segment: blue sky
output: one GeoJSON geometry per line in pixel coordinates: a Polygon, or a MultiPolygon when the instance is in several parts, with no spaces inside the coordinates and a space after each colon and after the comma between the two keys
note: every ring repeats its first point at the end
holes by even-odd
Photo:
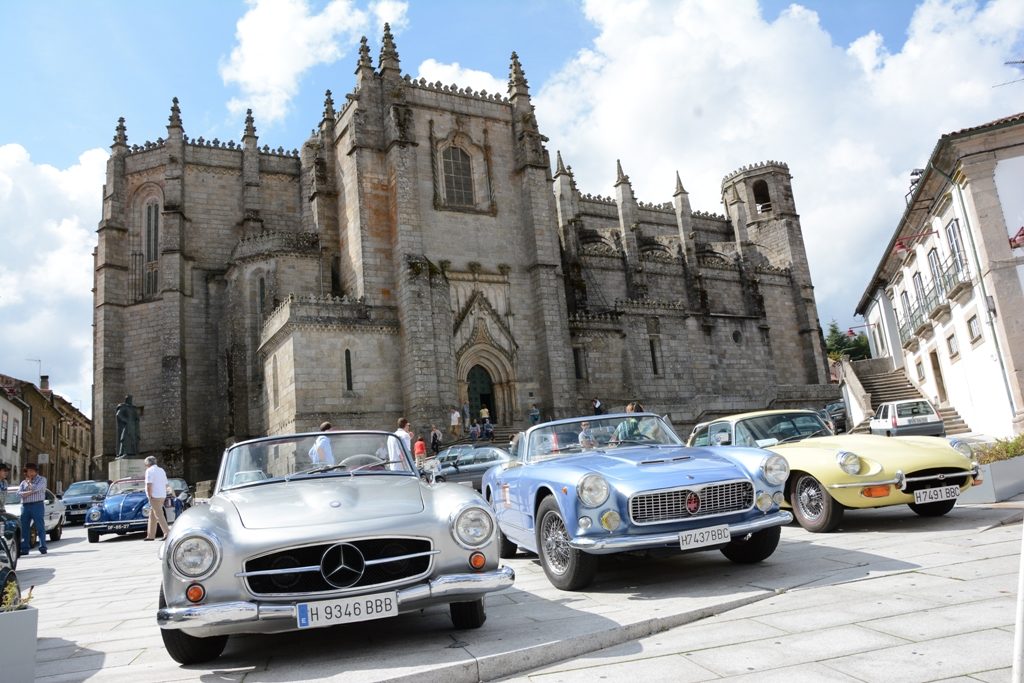
{"type": "Polygon", "coordinates": [[[0,237],[6,246],[0,264],[0,372],[32,379],[39,357],[54,386],[89,413],[91,372],[91,256],[100,209],[104,165],[117,117],[126,117],[130,144],[164,135],[170,100],[179,96],[187,134],[238,140],[246,106],[253,106],[262,145],[299,147],[319,118],[325,88],[340,101],[352,87],[358,37],[366,33],[376,59],[382,20],[393,20],[403,69],[414,76],[490,90],[503,89],[511,50],[517,50],[526,69],[543,131],[575,171],[583,192],[611,194],[616,159],[621,159],[640,200],[669,201],[678,169],[697,209],[720,212],[719,179],[738,166],[768,158],[789,161],[823,324],[835,317],[843,327],[854,324],[853,309],[901,213],[910,169],[923,164],[939,134],[1021,111],[1023,84],[992,88],[1021,74],[1002,62],[1023,57],[1024,4],[1017,0],[803,0],[677,0],[498,1],[402,0],[92,1],[0,2],[0,50],[4,96],[0,108],[0,237]]]}

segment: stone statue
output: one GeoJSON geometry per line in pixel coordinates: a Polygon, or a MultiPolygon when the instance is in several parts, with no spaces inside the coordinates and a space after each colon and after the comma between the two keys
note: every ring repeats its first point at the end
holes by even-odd
{"type": "Polygon", "coordinates": [[[139,416],[138,409],[132,404],[132,395],[127,395],[123,403],[118,405],[115,412],[117,435],[117,458],[138,456],[138,447],[140,439],[139,428],[139,416]]]}

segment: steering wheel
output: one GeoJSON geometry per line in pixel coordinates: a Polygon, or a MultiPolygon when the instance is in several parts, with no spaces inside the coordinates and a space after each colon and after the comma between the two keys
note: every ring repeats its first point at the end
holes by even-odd
{"type": "Polygon", "coordinates": [[[338,464],[350,469],[357,467],[366,467],[378,465],[384,465],[386,461],[376,456],[368,454],[355,454],[344,459],[338,464]]]}

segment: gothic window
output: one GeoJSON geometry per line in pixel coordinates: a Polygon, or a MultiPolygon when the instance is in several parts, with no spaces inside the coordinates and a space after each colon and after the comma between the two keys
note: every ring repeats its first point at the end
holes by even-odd
{"type": "Polygon", "coordinates": [[[265,307],[266,287],[264,278],[261,276],[258,280],[257,293],[257,299],[256,303],[258,320],[262,323],[265,313],[265,307]]]}
{"type": "Polygon", "coordinates": [[[456,146],[449,146],[442,151],[443,180],[444,184],[445,200],[448,205],[463,206],[474,206],[472,167],[471,160],[468,154],[462,149],[456,146]]]}
{"type": "Polygon", "coordinates": [[[353,389],[352,353],[350,349],[346,349],[344,354],[346,390],[352,391],[353,389]]]}
{"type": "Polygon", "coordinates": [[[581,347],[573,347],[573,356],[575,375],[575,379],[585,380],[587,377],[587,372],[585,350],[581,347]]]}
{"type": "Polygon", "coordinates": [[[653,337],[649,339],[649,345],[652,367],[652,372],[655,376],[660,374],[659,362],[660,350],[660,342],[657,338],[653,337]]]}
{"type": "Polygon", "coordinates": [[[758,214],[766,213],[772,211],[772,204],[767,182],[762,179],[754,182],[752,187],[754,196],[754,200],[756,208],[758,214]]]}
{"type": "Polygon", "coordinates": [[[145,297],[152,297],[157,294],[158,280],[159,236],[159,222],[160,216],[159,205],[155,200],[146,204],[144,210],[143,238],[144,258],[143,281],[143,292],[145,297]]]}

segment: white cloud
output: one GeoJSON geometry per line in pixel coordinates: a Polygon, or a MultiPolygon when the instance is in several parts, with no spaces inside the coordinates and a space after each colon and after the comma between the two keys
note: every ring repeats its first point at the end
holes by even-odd
{"type": "Polygon", "coordinates": [[[428,59],[419,65],[418,77],[423,78],[432,83],[439,81],[444,85],[456,84],[461,87],[469,87],[477,91],[484,90],[490,94],[507,92],[507,82],[498,78],[487,72],[463,67],[457,62],[448,64],[439,62],[433,59],[428,59]]]}
{"type": "Polygon", "coordinates": [[[247,0],[250,9],[238,20],[236,28],[236,43],[229,56],[220,66],[220,74],[225,84],[239,86],[240,95],[229,100],[228,109],[236,116],[251,107],[261,122],[268,124],[281,120],[288,114],[290,102],[298,92],[302,76],[314,66],[333,63],[345,55],[343,47],[355,44],[361,32],[366,32],[370,25],[370,13],[382,25],[384,21],[391,21],[393,29],[397,30],[406,25],[407,3],[394,0],[379,0],[370,4],[369,11],[358,8],[353,0],[330,0],[319,14],[312,11],[308,0],[247,0]]]}
{"type": "Polygon", "coordinates": [[[27,149],[17,144],[0,145],[0,238],[5,246],[0,268],[0,314],[5,322],[0,328],[0,372],[36,382],[37,366],[27,358],[40,358],[42,371],[51,377],[51,386],[87,414],[91,413],[92,352],[92,251],[101,210],[101,195],[108,152],[98,148],[81,153],[77,163],[65,169],[33,163],[27,149]]]}
{"type": "Polygon", "coordinates": [[[594,0],[584,3],[585,15],[597,26],[599,36],[539,89],[534,100],[542,130],[573,168],[582,192],[610,193],[615,176],[615,158],[620,158],[639,198],[648,201],[669,201],[674,185],[674,170],[679,169],[695,209],[721,212],[720,177],[740,166],[769,158],[789,163],[822,320],[851,321],[853,310],[900,216],[911,168],[922,166],[940,134],[1020,111],[1020,87],[991,88],[1017,74],[1004,64],[1024,37],[1024,4],[1016,0],[993,0],[983,5],[969,0],[926,0],[915,10],[904,45],[886,45],[874,31],[845,46],[836,45],[814,12],[794,3],[774,21],[765,20],[756,0],[659,2],[594,0]]]}
{"type": "Polygon", "coordinates": [[[385,23],[389,23],[392,31],[396,35],[405,29],[408,25],[408,3],[400,0],[378,0],[371,3],[369,8],[371,12],[377,20],[376,33],[381,33],[385,23]]]}

